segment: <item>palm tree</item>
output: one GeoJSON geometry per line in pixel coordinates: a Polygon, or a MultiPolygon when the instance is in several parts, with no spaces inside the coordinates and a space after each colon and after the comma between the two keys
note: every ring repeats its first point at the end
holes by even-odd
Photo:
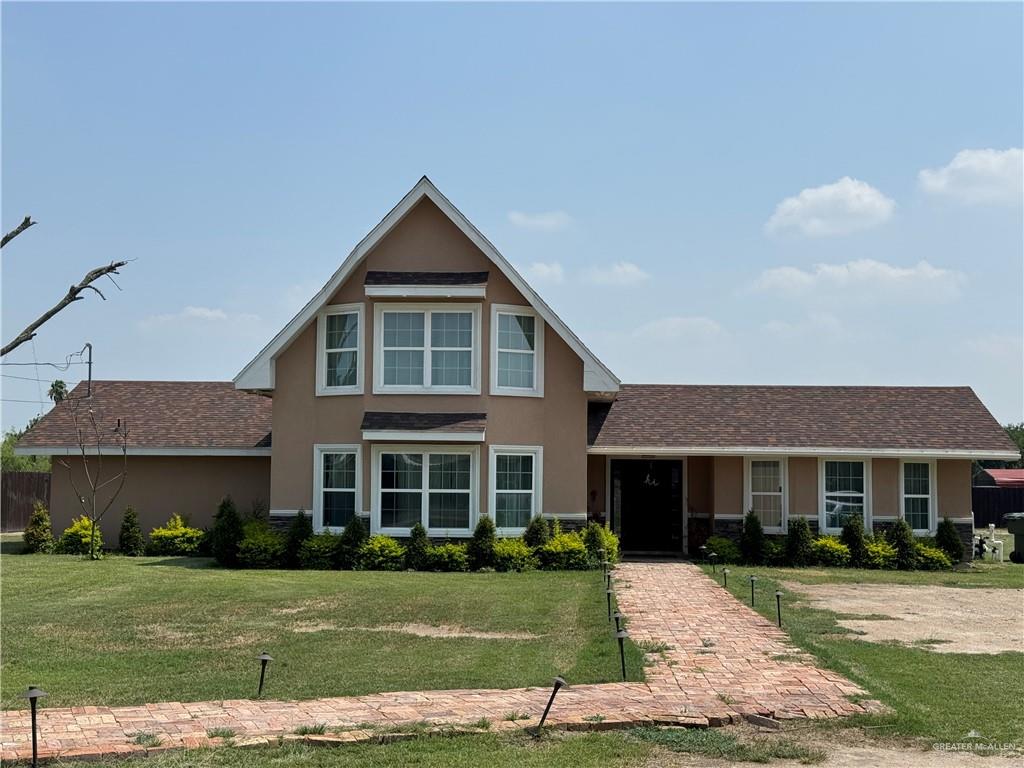
{"type": "Polygon", "coordinates": [[[56,405],[66,399],[68,393],[66,384],[60,379],[53,381],[48,391],[48,396],[56,405]]]}

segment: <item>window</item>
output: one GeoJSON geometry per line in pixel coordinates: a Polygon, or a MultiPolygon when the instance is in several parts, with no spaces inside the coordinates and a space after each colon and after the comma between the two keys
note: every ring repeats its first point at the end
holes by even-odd
{"type": "Polygon", "coordinates": [[[470,535],[475,509],[476,485],[474,481],[477,449],[456,449],[448,447],[429,447],[413,446],[394,448],[389,446],[375,448],[378,477],[378,495],[374,530],[405,536],[414,524],[420,523],[433,535],[470,535]]]}
{"type": "Polygon", "coordinates": [[[362,345],[361,341],[363,309],[361,304],[328,306],[318,315],[317,338],[316,395],[360,394],[362,390],[362,345]]]}
{"type": "Polygon", "coordinates": [[[360,447],[356,445],[315,445],[314,450],[314,486],[313,525],[315,530],[341,531],[360,512],[361,502],[360,486],[361,476],[360,447]]]}
{"type": "Polygon", "coordinates": [[[769,532],[785,532],[786,504],[786,463],[784,459],[776,458],[771,459],[747,458],[745,472],[747,492],[746,509],[754,511],[758,516],[764,529],[769,532]]]}
{"type": "Polygon", "coordinates": [[[490,450],[490,508],[497,530],[504,535],[517,535],[524,530],[532,518],[541,514],[542,447],[537,446],[492,446],[490,450]]]}
{"type": "Polygon", "coordinates": [[[932,462],[902,462],[902,501],[903,517],[915,532],[929,532],[934,530],[933,517],[934,505],[932,495],[932,462]]]}
{"type": "Polygon", "coordinates": [[[502,305],[492,305],[491,330],[491,393],[499,395],[539,396],[543,394],[543,350],[544,322],[531,308],[502,305]]]}
{"type": "Polygon", "coordinates": [[[377,334],[375,392],[416,392],[428,390],[442,392],[479,393],[479,354],[478,331],[479,305],[402,305],[389,303],[375,305],[377,334]]]}
{"type": "Polygon", "coordinates": [[[869,525],[868,512],[868,488],[869,484],[868,463],[863,460],[824,460],[822,472],[823,500],[823,515],[818,524],[827,531],[838,531],[852,515],[860,516],[865,526],[869,525]]]}

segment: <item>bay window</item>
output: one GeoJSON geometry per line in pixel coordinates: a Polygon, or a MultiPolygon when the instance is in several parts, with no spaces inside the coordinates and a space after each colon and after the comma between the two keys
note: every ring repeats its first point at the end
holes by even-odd
{"type": "Polygon", "coordinates": [[[329,395],[360,394],[362,390],[363,374],[362,337],[363,329],[363,304],[327,306],[318,316],[317,332],[316,395],[329,395]]]}
{"type": "Polygon", "coordinates": [[[544,322],[532,308],[503,305],[492,305],[491,328],[491,394],[500,395],[541,396],[543,392],[543,350],[544,322]]]}
{"type": "Polygon", "coordinates": [[[357,445],[329,445],[319,444],[314,446],[314,471],[315,475],[313,509],[313,528],[318,531],[341,531],[361,510],[361,448],[357,445]]]}
{"type": "Polygon", "coordinates": [[[933,463],[928,461],[902,461],[901,466],[901,507],[903,517],[915,533],[929,533],[935,530],[935,506],[933,496],[933,463]]]}
{"type": "Polygon", "coordinates": [[[542,447],[537,446],[490,446],[490,511],[498,532],[503,535],[517,535],[523,532],[532,518],[541,514],[542,447]]]}
{"type": "Polygon", "coordinates": [[[478,462],[478,449],[443,446],[378,446],[374,448],[376,499],[373,511],[374,530],[393,535],[407,535],[415,523],[420,523],[433,536],[469,536],[475,517],[477,485],[475,480],[478,462]]]}
{"type": "Polygon", "coordinates": [[[375,393],[406,392],[479,393],[479,305],[413,305],[380,303],[375,306],[375,393]]]}

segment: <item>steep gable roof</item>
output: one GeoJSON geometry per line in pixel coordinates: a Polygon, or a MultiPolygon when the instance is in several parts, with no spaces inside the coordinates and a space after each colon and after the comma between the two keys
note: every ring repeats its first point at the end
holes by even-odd
{"type": "Polygon", "coordinates": [[[424,176],[410,191],[353,250],[324,286],[234,379],[235,386],[240,389],[269,390],[275,387],[274,359],[291,344],[374,247],[425,197],[434,203],[505,276],[548,324],[584,362],[583,389],[588,392],[617,392],[619,387],[619,380],[564,323],[482,233],[424,176]]]}

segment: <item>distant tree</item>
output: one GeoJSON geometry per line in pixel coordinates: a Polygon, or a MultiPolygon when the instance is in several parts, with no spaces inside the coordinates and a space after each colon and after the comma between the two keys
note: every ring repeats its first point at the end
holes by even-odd
{"type": "Polygon", "coordinates": [[[2,449],[0,449],[0,465],[4,471],[31,471],[48,472],[51,468],[51,461],[49,456],[23,456],[14,454],[15,445],[22,435],[38,421],[38,417],[31,419],[25,430],[10,429],[3,434],[2,443],[2,449]]]}
{"type": "Polygon", "coordinates": [[[67,385],[63,380],[58,379],[53,381],[48,391],[48,397],[56,404],[58,404],[66,399],[68,394],[67,385]]]}
{"type": "Polygon", "coordinates": [[[977,478],[981,471],[987,469],[1017,469],[1024,468],[1024,422],[1007,424],[1003,427],[1009,437],[1016,445],[1023,457],[1013,461],[987,460],[977,461],[973,463],[973,477],[977,478]]]}

